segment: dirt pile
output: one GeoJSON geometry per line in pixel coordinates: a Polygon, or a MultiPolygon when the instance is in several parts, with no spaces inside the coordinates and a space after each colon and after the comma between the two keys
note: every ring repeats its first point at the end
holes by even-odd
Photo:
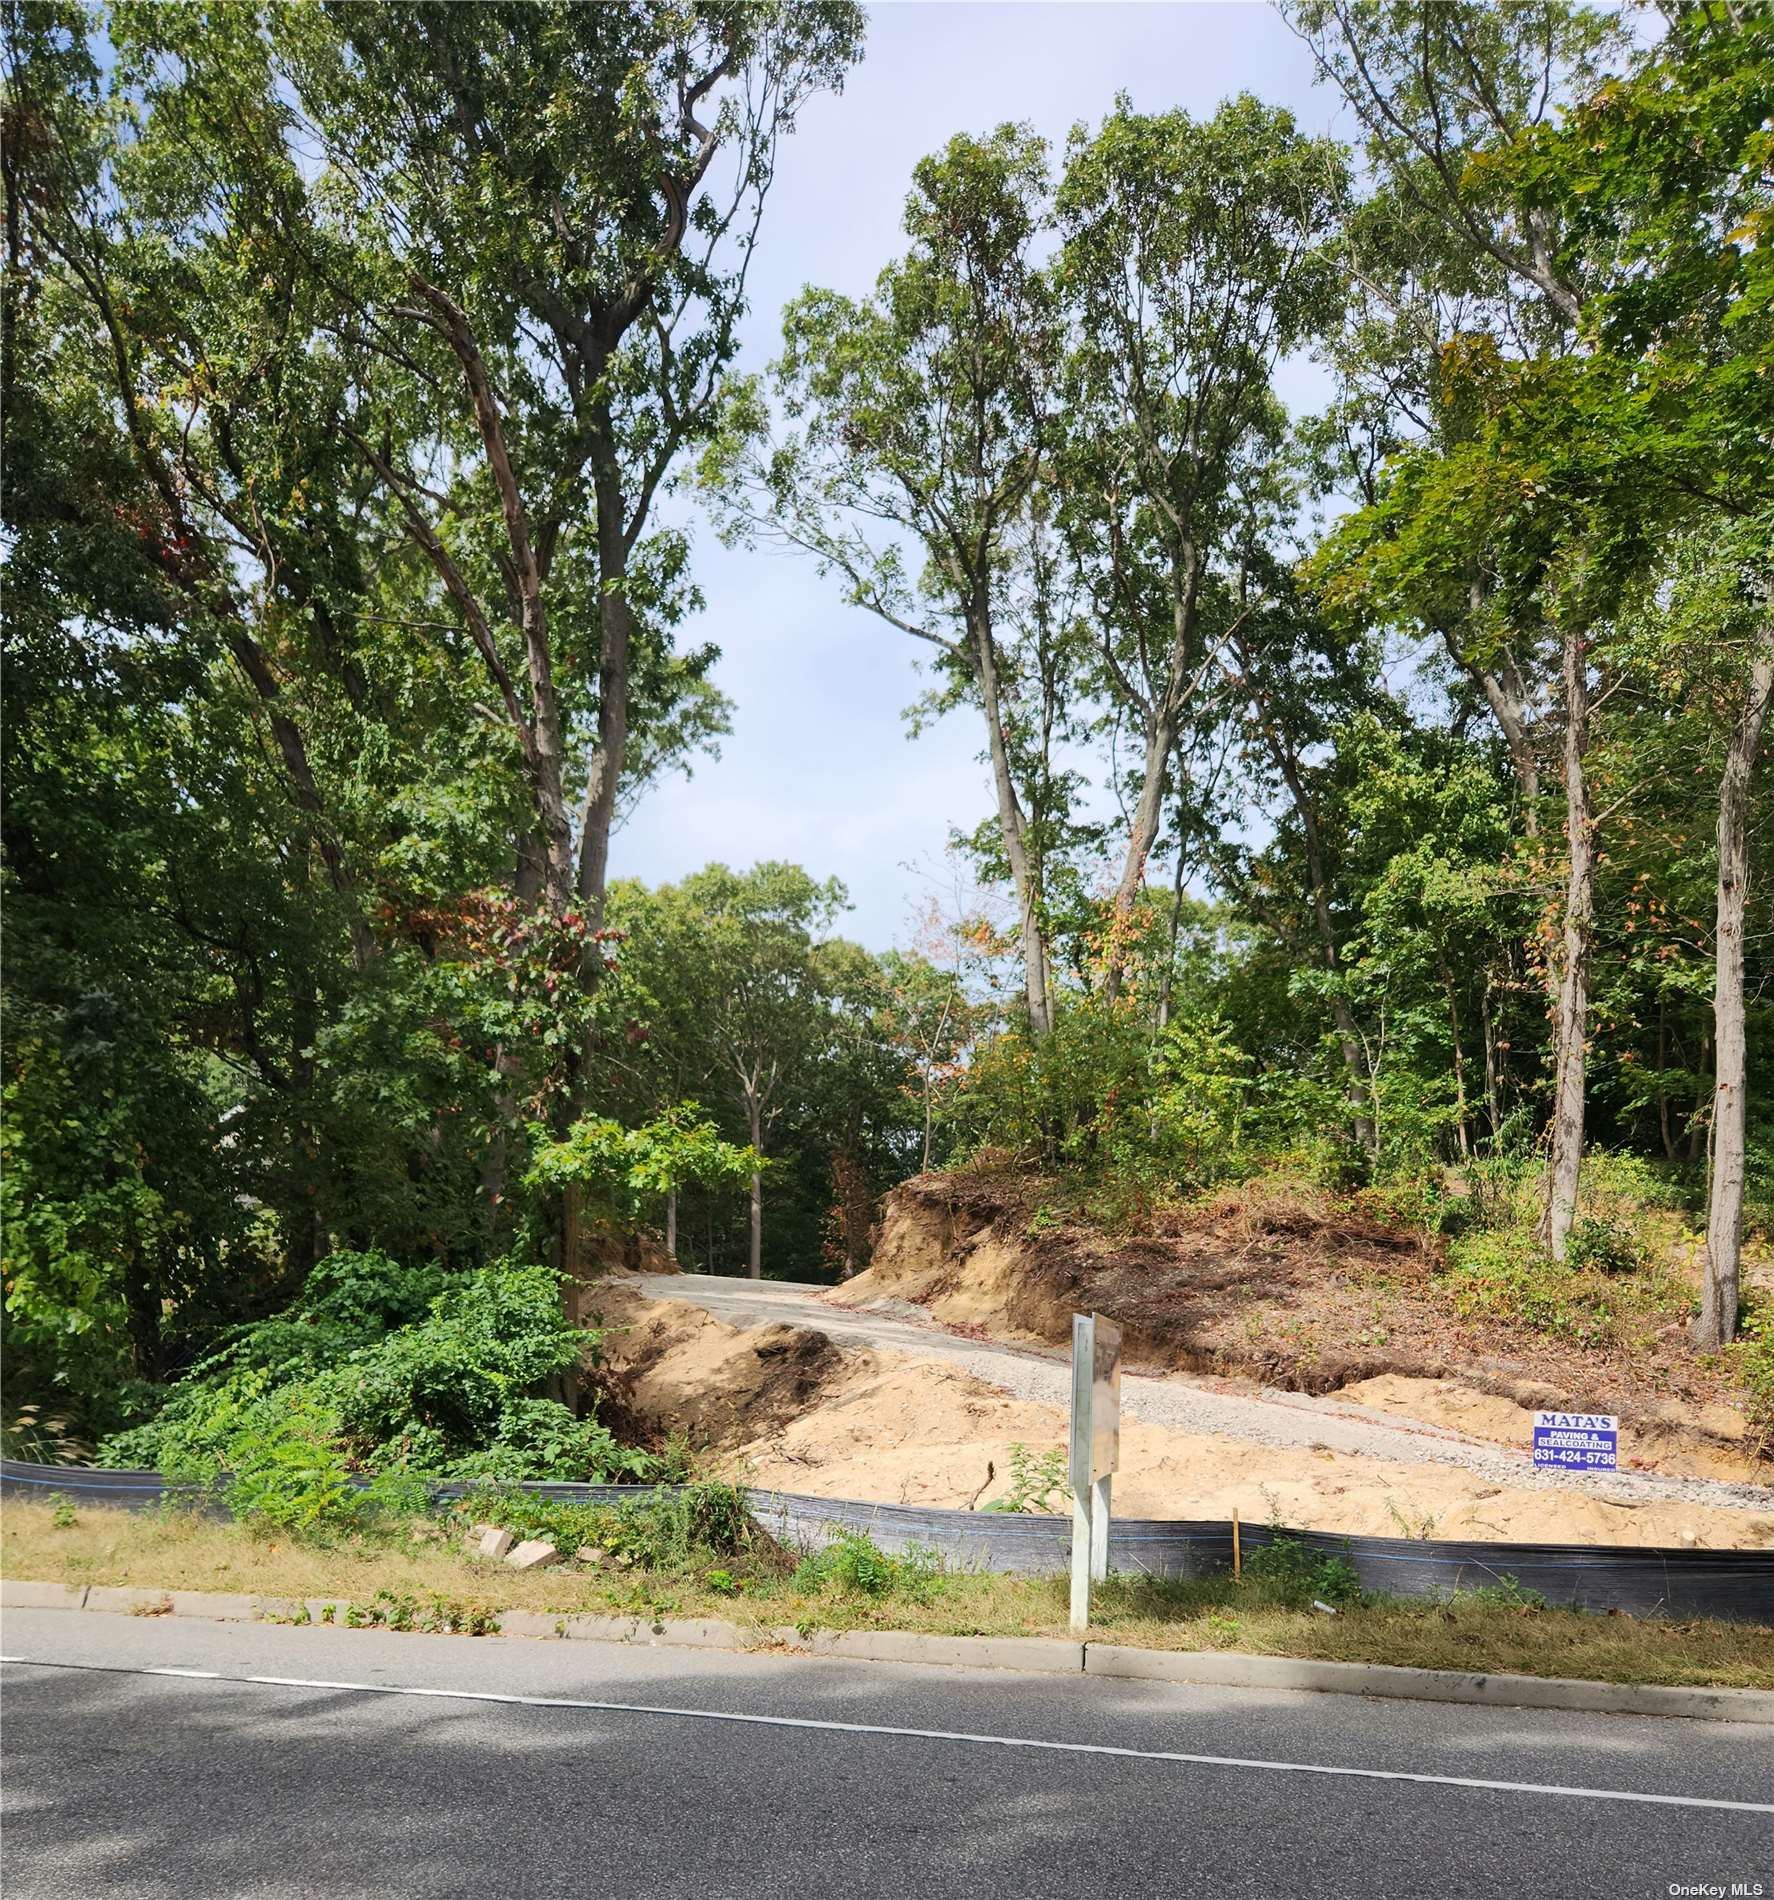
{"type": "Polygon", "coordinates": [[[1655,1469],[1675,1474],[1768,1480],[1722,1370],[1695,1357],[1680,1340],[1654,1339],[1626,1351],[1601,1352],[1480,1314],[1461,1315],[1437,1283],[1438,1244],[1376,1217],[1355,1198],[1286,1180],[1249,1182],[1185,1207],[1159,1211],[1143,1233],[1123,1237],[1036,1217],[1039,1186],[1011,1174],[917,1176],[885,1198],[872,1267],[840,1290],[844,1304],[912,1301],[949,1326],[998,1338],[1064,1345],[1074,1311],[1100,1311],[1122,1325],[1130,1361],[1162,1369],[1227,1374],[1306,1394],[1377,1392],[1367,1403],[1507,1443],[1525,1444],[1532,1409],[1608,1410],[1623,1415],[1655,1469]]]}
{"type": "Polygon", "coordinates": [[[698,1446],[723,1447],[745,1442],[808,1412],[834,1383],[856,1376],[824,1333],[780,1324],[740,1331],[687,1304],[647,1301],[615,1276],[582,1290],[580,1320],[606,1328],[600,1381],[612,1411],[656,1436],[682,1434],[698,1446]]]}
{"type": "MultiPolygon", "coordinates": [[[[1719,1403],[1702,1409],[1697,1419],[1683,1420],[1671,1406],[1640,1407],[1630,1432],[1638,1461],[1661,1474],[1758,1483],[1768,1482],[1768,1465],[1751,1454],[1742,1413],[1719,1403]]],[[[1345,1386],[1336,1396],[1364,1406],[1516,1448],[1529,1443],[1534,1404],[1522,1404],[1495,1393],[1479,1391],[1457,1380],[1384,1375],[1345,1386]]]]}
{"type": "MultiPolygon", "coordinates": [[[[862,1349],[839,1350],[815,1328],[776,1325],[739,1329],[676,1300],[650,1300],[616,1278],[597,1290],[608,1335],[605,1373],[616,1403],[655,1437],[680,1432],[719,1451],[718,1468],[746,1483],[818,1496],[976,1509],[1008,1494],[1014,1447],[1037,1454],[1064,1445],[1064,1408],[1018,1398],[954,1366],[862,1349]]],[[[1318,1448],[1305,1452],[1173,1429],[1125,1420],[1115,1508],[1128,1516],[1269,1521],[1351,1534],[1749,1548],[1774,1545],[1774,1515],[1679,1502],[1630,1503],[1490,1482],[1484,1474],[1450,1465],[1405,1463],[1318,1448]]]]}

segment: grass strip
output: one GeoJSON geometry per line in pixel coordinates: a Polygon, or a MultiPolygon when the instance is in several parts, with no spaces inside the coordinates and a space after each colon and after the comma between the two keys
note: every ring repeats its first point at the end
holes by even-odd
{"type": "MultiPolygon", "coordinates": [[[[8,1501],[0,1518],[0,1573],[15,1579],[233,1592],[389,1606],[361,1613],[396,1627],[488,1628],[501,1610],[642,1617],[721,1617],[769,1643],[771,1629],[894,1629],[946,1635],[1063,1636],[1068,1635],[1065,1579],[994,1575],[890,1563],[879,1580],[790,1562],[771,1549],[663,1568],[585,1569],[574,1564],[521,1573],[464,1551],[459,1527],[423,1520],[321,1544],[285,1540],[180,1511],[137,1512],[8,1501]]],[[[1164,1650],[1222,1650],[1275,1656],[1645,1684],[1774,1688],[1774,1628],[1700,1619],[1640,1618],[1549,1608],[1504,1589],[1461,1594],[1444,1601],[1366,1598],[1332,1614],[1279,1601],[1259,1580],[1218,1577],[1193,1581],[1114,1578],[1095,1592],[1091,1640],[1164,1650]]]]}

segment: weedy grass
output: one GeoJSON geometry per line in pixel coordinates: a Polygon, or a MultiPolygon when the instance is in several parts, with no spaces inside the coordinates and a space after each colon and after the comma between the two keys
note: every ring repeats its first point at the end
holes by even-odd
{"type": "MultiPolygon", "coordinates": [[[[84,1506],[69,1524],[49,1504],[15,1502],[0,1517],[0,1572],[11,1578],[332,1599],[360,1607],[352,1621],[396,1628],[490,1629],[499,1611],[725,1619],[765,1646],[780,1629],[894,1629],[942,1635],[1068,1635],[1066,1581],[947,1570],[929,1553],[893,1558],[854,1533],[822,1554],[798,1560],[758,1535],[720,1552],[675,1539],[670,1563],[611,1570],[564,1566],[520,1573],[463,1549],[467,1519],[423,1520],[375,1539],[348,1535],[323,1546],[255,1535],[241,1526],[178,1512],[138,1513],[84,1506]]],[[[1358,1592],[1344,1566],[1269,1547],[1241,1579],[1165,1580],[1114,1577],[1095,1591],[1092,1640],[1169,1650],[1215,1649],[1278,1656],[1652,1684],[1774,1688],[1774,1628],[1709,1621],[1598,1615],[1552,1608],[1508,1584],[1439,1601],[1372,1598],[1358,1592]],[[1312,1606],[1316,1596],[1338,1608],[1334,1616],[1312,1606]]]]}

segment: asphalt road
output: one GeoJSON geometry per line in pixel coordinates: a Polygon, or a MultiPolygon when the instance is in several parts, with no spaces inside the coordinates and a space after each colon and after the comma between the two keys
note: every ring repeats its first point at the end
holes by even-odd
{"type": "Polygon", "coordinates": [[[4,1883],[7,1900],[295,1900],[298,1896],[539,1900],[774,1900],[774,1896],[991,1900],[1214,1897],[1545,1896],[1547,1900],[1650,1900],[1679,1892],[1774,1893],[1774,1754],[1767,1729],[1669,1720],[1559,1715],[754,1655],[12,1611],[4,1624],[0,1703],[4,1752],[4,1883]]]}

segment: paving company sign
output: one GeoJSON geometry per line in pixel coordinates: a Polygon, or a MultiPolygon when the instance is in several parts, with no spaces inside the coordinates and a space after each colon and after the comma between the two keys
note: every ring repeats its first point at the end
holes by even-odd
{"type": "Polygon", "coordinates": [[[1539,1411],[1533,1414],[1532,1441],[1532,1462],[1537,1466],[1551,1466],[1575,1469],[1617,1469],[1618,1416],[1608,1415],[1539,1411]]]}

